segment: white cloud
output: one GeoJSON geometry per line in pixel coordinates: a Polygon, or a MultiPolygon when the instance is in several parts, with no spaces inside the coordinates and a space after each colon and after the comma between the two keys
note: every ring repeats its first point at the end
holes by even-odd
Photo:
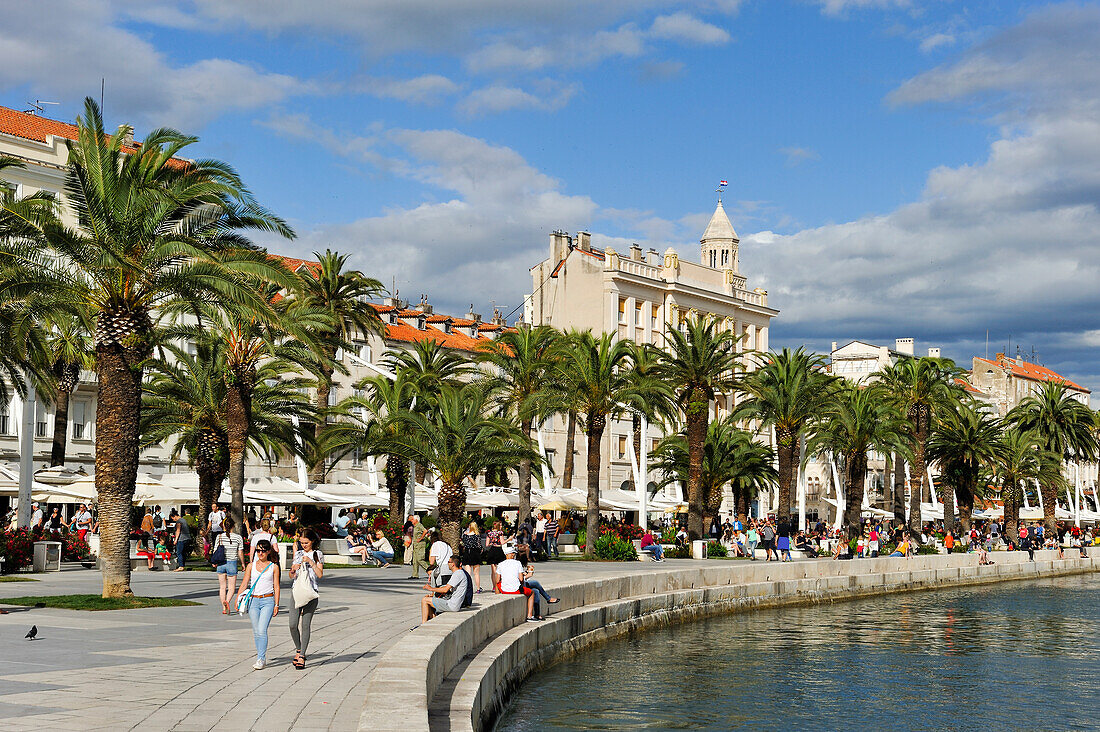
{"type": "Polygon", "coordinates": [[[460,89],[459,85],[447,77],[436,74],[427,74],[412,78],[402,79],[366,77],[353,84],[353,89],[380,97],[396,99],[412,103],[429,104],[437,103],[443,98],[456,94],[460,89]]]}
{"type": "Polygon", "coordinates": [[[562,108],[578,91],[578,85],[563,85],[545,82],[540,93],[536,94],[519,88],[500,84],[496,84],[471,92],[458,106],[459,111],[470,116],[497,113],[519,109],[529,109],[552,111],[562,108]]]}
{"type": "Polygon", "coordinates": [[[953,45],[956,41],[955,36],[945,33],[935,33],[921,40],[919,47],[922,52],[930,52],[938,48],[953,45]]]}
{"type": "Polygon", "coordinates": [[[908,8],[912,6],[911,0],[815,0],[818,4],[822,6],[823,12],[829,15],[841,15],[850,10],[908,8]]]}
{"type": "Polygon", "coordinates": [[[192,129],[227,111],[257,109],[297,95],[323,92],[317,84],[281,74],[273,74],[234,60],[212,58],[186,64],[176,64],[139,36],[117,26],[115,13],[105,0],[47,0],[42,2],[7,4],[0,30],[0,89],[28,85],[32,92],[60,99],[73,109],[85,95],[98,95],[101,77],[106,79],[106,106],[111,117],[192,129]]]}
{"type": "Polygon", "coordinates": [[[794,167],[804,162],[820,160],[820,156],[817,152],[809,148],[794,146],[780,148],[779,152],[786,157],[786,165],[789,167],[794,167]]]}
{"type": "Polygon", "coordinates": [[[1096,71],[1077,74],[1100,57],[1100,8],[1061,6],[1040,11],[967,53],[954,64],[936,69],[903,84],[891,98],[896,102],[983,100],[985,111],[999,119],[1010,119],[982,162],[930,171],[921,199],[885,214],[806,230],[785,237],[770,233],[743,237],[745,270],[763,275],[772,303],[783,310],[779,329],[792,338],[843,340],[850,336],[875,337],[882,341],[906,335],[959,349],[955,356],[969,358],[987,328],[1000,345],[1012,334],[1014,342],[1037,347],[1045,362],[1086,385],[1100,386],[1094,353],[1083,350],[1095,340],[1095,313],[1100,311],[1100,257],[1096,256],[1100,216],[1100,106],[1100,85],[1096,71]]]}
{"type": "Polygon", "coordinates": [[[679,12],[674,14],[660,16],[655,19],[650,30],[650,35],[655,38],[668,39],[687,43],[708,44],[724,44],[730,40],[730,35],[726,30],[700,20],[686,12],[679,12]]]}

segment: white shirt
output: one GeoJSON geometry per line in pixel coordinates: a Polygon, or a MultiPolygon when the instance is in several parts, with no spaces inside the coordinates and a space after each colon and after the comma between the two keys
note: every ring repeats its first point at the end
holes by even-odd
{"type": "Polygon", "coordinates": [[[438,567],[441,575],[449,575],[451,571],[447,563],[453,552],[449,544],[441,540],[433,543],[430,550],[429,555],[430,560],[433,560],[435,566],[438,567]]]}
{"type": "Polygon", "coordinates": [[[211,511],[208,517],[209,526],[211,531],[216,532],[222,531],[222,523],[225,517],[225,511],[211,511]]]}
{"type": "Polygon", "coordinates": [[[535,533],[545,533],[546,529],[546,519],[540,518],[536,523],[535,533]]]}
{"type": "Polygon", "coordinates": [[[522,563],[515,559],[507,559],[497,565],[497,570],[500,577],[500,584],[502,592],[511,593],[515,593],[519,592],[521,585],[521,577],[524,571],[522,563]]]}
{"type": "Polygon", "coordinates": [[[36,509],[33,513],[31,519],[31,526],[39,526],[43,519],[43,513],[41,509],[36,509]]]}
{"type": "MultiPolygon", "coordinates": [[[[275,570],[273,564],[269,562],[263,571],[254,573],[250,578],[249,587],[252,588],[253,596],[265,595],[274,593],[274,582],[275,570]]],[[[253,566],[254,571],[256,566],[253,566]]]]}
{"type": "Polygon", "coordinates": [[[92,519],[92,514],[86,510],[76,515],[75,522],[78,529],[91,529],[92,519]]]}

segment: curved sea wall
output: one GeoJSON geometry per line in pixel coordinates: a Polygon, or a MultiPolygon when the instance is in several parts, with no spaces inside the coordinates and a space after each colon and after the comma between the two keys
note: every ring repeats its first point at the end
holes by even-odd
{"type": "Polygon", "coordinates": [[[1055,550],[1037,552],[1033,563],[1024,552],[999,552],[992,555],[996,564],[979,567],[976,554],[935,555],[843,561],[822,560],[790,563],[736,562],[655,571],[640,575],[591,580],[553,588],[561,601],[544,623],[525,624],[525,602],[519,597],[488,596],[472,611],[444,614],[410,633],[380,659],[370,679],[359,729],[378,731],[481,730],[490,726],[515,688],[534,670],[590,645],[627,632],[744,609],[823,602],[922,589],[1035,578],[1100,570],[1099,557],[1058,559],[1055,550]]]}

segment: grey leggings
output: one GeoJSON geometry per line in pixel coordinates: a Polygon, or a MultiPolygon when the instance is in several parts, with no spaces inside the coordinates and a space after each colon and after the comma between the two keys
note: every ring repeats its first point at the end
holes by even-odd
{"type": "Polygon", "coordinates": [[[310,633],[312,618],[317,608],[319,598],[315,598],[304,606],[291,609],[289,615],[290,634],[297,650],[304,656],[306,653],[310,638],[310,633]]]}

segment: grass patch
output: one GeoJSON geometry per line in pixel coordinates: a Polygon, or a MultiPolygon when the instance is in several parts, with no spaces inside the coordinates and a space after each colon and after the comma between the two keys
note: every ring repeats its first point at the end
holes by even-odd
{"type": "Polygon", "coordinates": [[[0,576],[0,583],[5,582],[36,582],[40,580],[28,577],[15,576],[9,575],[0,576]]]}
{"type": "Polygon", "coordinates": [[[92,594],[73,594],[71,595],[39,596],[29,596],[0,599],[0,604],[7,605],[34,606],[41,604],[48,608],[94,611],[134,609],[154,607],[181,606],[198,606],[202,603],[173,598],[144,597],[134,596],[118,598],[106,598],[92,594]]]}

